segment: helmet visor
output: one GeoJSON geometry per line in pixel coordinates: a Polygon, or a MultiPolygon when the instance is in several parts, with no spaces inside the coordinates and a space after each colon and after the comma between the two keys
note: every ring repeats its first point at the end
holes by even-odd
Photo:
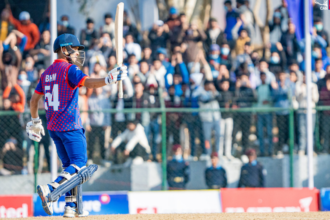
{"type": "Polygon", "coordinates": [[[77,49],[74,49],[70,46],[65,46],[66,50],[67,51],[63,51],[63,48],[65,47],[61,47],[62,52],[66,57],[69,61],[71,63],[78,65],[83,66],[85,59],[85,51],[77,49]]]}

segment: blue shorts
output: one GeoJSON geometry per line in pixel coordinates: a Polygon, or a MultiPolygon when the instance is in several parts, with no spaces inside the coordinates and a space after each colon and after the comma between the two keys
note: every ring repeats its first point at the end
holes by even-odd
{"type": "Polygon", "coordinates": [[[58,155],[62,162],[63,166],[63,167],[67,167],[71,164],[74,164],[78,166],[78,167],[82,167],[86,165],[87,161],[87,146],[85,134],[85,130],[83,129],[78,129],[80,130],[66,131],[65,132],[51,131],[49,130],[50,137],[52,138],[56,146],[57,151],[58,155]]]}

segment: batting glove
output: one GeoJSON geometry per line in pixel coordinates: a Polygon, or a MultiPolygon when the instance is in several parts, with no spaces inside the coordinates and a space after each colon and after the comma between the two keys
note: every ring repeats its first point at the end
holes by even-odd
{"type": "Polygon", "coordinates": [[[32,119],[32,121],[28,122],[26,126],[26,131],[28,135],[28,137],[32,140],[37,141],[35,142],[40,142],[42,137],[41,138],[41,133],[44,137],[45,133],[44,129],[42,125],[41,119],[37,118],[38,119],[32,119]]]}
{"type": "Polygon", "coordinates": [[[127,72],[128,74],[127,67],[128,66],[121,66],[123,67],[118,67],[108,72],[108,76],[105,79],[105,83],[108,84],[113,84],[117,82],[118,81],[125,80],[127,77],[127,72]]]}

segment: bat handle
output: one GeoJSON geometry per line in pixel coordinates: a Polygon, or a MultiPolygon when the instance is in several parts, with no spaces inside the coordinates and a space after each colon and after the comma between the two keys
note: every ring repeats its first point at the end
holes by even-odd
{"type": "Polygon", "coordinates": [[[118,96],[121,100],[123,97],[123,90],[122,81],[120,81],[122,80],[118,81],[118,90],[119,88],[118,95],[118,96]]]}

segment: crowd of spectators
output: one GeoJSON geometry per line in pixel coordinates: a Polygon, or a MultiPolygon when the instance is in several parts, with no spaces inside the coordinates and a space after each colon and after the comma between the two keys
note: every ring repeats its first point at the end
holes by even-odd
{"type": "MultiPolygon", "coordinates": [[[[287,150],[288,137],[289,111],[283,110],[272,113],[258,113],[256,117],[249,111],[234,113],[228,111],[221,113],[217,109],[264,108],[274,107],[287,108],[293,105],[296,109],[303,108],[296,112],[297,130],[297,150],[304,155],[306,148],[306,119],[305,115],[306,95],[304,52],[305,42],[297,40],[294,26],[289,17],[286,0],[282,0],[282,5],[274,10],[272,18],[269,22],[269,43],[261,45],[257,43],[255,17],[248,0],[237,0],[235,5],[229,0],[225,0],[224,5],[226,12],[224,30],[220,29],[218,22],[215,18],[210,18],[205,30],[199,28],[198,23],[194,20],[189,23],[186,15],[171,6],[168,19],[157,21],[147,33],[140,32],[132,22],[125,11],[124,16],[124,64],[128,66],[129,78],[123,82],[124,98],[118,100],[117,85],[92,90],[83,88],[79,89],[79,106],[82,111],[98,111],[93,113],[82,112],[81,118],[87,133],[89,158],[93,159],[96,153],[94,147],[97,142],[101,147],[99,152],[101,159],[107,159],[107,148],[117,153],[121,148],[126,156],[140,156],[145,160],[158,161],[161,125],[161,114],[156,112],[121,113],[121,109],[160,108],[161,104],[160,100],[164,99],[166,108],[197,108],[210,110],[190,113],[166,112],[166,141],[172,145],[182,144],[182,125],[185,124],[189,132],[186,138],[189,144],[190,152],[189,159],[195,160],[198,154],[196,147],[200,145],[202,152],[200,159],[210,158],[213,151],[232,159],[234,142],[241,146],[241,153],[254,144],[250,137],[253,120],[256,120],[256,131],[260,156],[271,155],[287,150]],[[100,111],[106,109],[115,109],[119,111],[114,114],[100,111]],[[278,141],[273,135],[276,126],[278,141]]],[[[4,111],[24,112],[29,110],[29,100],[43,71],[50,65],[50,36],[48,19],[38,26],[31,21],[29,13],[25,11],[21,12],[18,19],[14,18],[8,5],[1,13],[0,25],[0,62],[2,102],[1,106],[4,111]]],[[[86,58],[82,71],[92,77],[104,77],[108,71],[116,67],[116,50],[114,42],[114,19],[108,12],[104,17],[104,24],[100,27],[96,27],[92,18],[86,19],[86,27],[80,31],[80,42],[85,46],[86,58]]],[[[330,105],[330,61],[326,51],[328,47],[328,33],[324,30],[321,13],[315,5],[312,41],[312,105],[330,105]]],[[[0,126],[7,125],[7,130],[0,140],[0,147],[7,146],[5,152],[13,151],[15,155],[20,155],[23,148],[24,133],[18,131],[16,127],[24,127],[24,117],[10,116],[0,117],[0,126]]],[[[77,34],[72,26],[68,15],[63,15],[57,23],[58,35],[65,33],[77,34]]],[[[329,112],[325,110],[321,120],[325,135],[329,130],[329,112]]],[[[17,171],[22,170],[22,161],[9,163],[17,171]]],[[[324,135],[324,149],[329,150],[329,136],[324,135]]],[[[49,149],[45,150],[46,157],[49,165],[49,149]]],[[[43,143],[48,149],[49,135],[48,140],[43,143]]],[[[45,109],[40,103],[40,110],[45,109]]]]}

